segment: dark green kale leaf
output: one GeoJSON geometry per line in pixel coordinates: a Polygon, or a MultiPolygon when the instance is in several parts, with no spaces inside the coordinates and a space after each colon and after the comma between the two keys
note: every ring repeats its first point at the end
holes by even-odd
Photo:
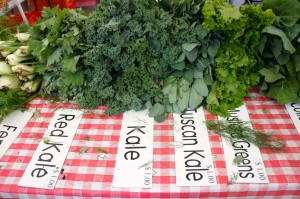
{"type": "Polygon", "coordinates": [[[281,65],[274,60],[267,59],[275,65],[265,64],[265,67],[260,70],[260,74],[262,75],[263,79],[263,83],[260,92],[265,95],[272,98],[276,99],[279,103],[284,104],[293,102],[300,103],[300,58],[300,43],[293,44],[296,48],[296,52],[290,55],[287,63],[281,65]]]}
{"type": "Polygon", "coordinates": [[[282,26],[290,27],[295,25],[299,19],[300,17],[300,10],[299,1],[297,0],[284,0],[286,1],[278,0],[264,0],[263,3],[263,8],[266,9],[272,9],[273,11],[276,15],[276,22],[279,26],[280,23],[282,26]]]}
{"type": "Polygon", "coordinates": [[[173,48],[166,52],[172,54],[171,66],[174,70],[163,82],[162,92],[151,101],[147,103],[147,108],[149,108],[149,115],[154,117],[157,122],[162,122],[167,117],[169,113],[182,113],[189,109],[195,109],[201,106],[205,106],[205,100],[211,88],[212,82],[211,64],[212,64],[220,46],[220,40],[222,40],[222,36],[217,33],[208,31],[201,25],[202,21],[201,12],[203,1],[199,1],[198,4],[194,1],[178,2],[174,1],[173,8],[177,8],[169,11],[173,16],[172,27],[170,32],[170,36],[173,46],[173,48]],[[197,14],[191,12],[191,7],[197,7],[199,11],[197,14]],[[190,3],[190,6],[186,6],[188,2],[190,3]],[[176,12],[178,11],[182,11],[183,8],[184,12],[176,12]]]}

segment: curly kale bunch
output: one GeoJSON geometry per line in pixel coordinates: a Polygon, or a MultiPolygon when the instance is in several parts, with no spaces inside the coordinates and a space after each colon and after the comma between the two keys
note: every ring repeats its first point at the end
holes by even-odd
{"type": "Polygon", "coordinates": [[[85,53],[83,62],[90,70],[86,75],[84,90],[74,98],[81,108],[95,108],[100,105],[107,105],[107,115],[118,114],[131,109],[136,110],[140,110],[145,107],[145,103],[155,96],[160,92],[161,82],[172,70],[170,66],[170,60],[175,60],[180,51],[175,48],[174,53],[163,54],[167,51],[172,51],[172,44],[168,32],[172,22],[171,16],[166,12],[160,8],[155,0],[143,1],[145,0],[103,0],[89,17],[86,21],[85,27],[86,37],[86,43],[93,47],[85,53]]]}

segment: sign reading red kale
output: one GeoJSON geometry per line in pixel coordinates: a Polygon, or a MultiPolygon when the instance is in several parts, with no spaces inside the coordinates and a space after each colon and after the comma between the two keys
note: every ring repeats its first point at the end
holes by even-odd
{"type": "Polygon", "coordinates": [[[62,109],[56,111],[54,116],[52,119],[44,136],[44,140],[40,142],[18,185],[21,186],[39,188],[50,189],[54,189],[60,172],[76,132],[83,113],[82,111],[70,109],[62,109]]]}

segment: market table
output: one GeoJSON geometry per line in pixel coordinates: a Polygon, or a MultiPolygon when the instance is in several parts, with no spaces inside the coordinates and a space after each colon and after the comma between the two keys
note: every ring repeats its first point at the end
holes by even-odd
{"type": "MultiPolygon", "coordinates": [[[[124,198],[205,198],[209,197],[216,198],[239,198],[249,196],[246,198],[300,198],[300,137],[285,107],[266,97],[259,95],[256,90],[252,90],[249,97],[244,100],[252,122],[253,128],[274,133],[275,138],[286,140],[286,149],[282,152],[276,152],[262,148],[261,152],[270,183],[266,184],[241,184],[237,183],[229,184],[226,171],[225,159],[221,139],[217,134],[210,133],[209,137],[217,179],[217,186],[204,186],[182,187],[176,186],[174,149],[173,124],[173,118],[171,114],[164,123],[154,123],[154,148],[153,171],[153,188],[113,188],[112,184],[120,131],[122,122],[122,115],[116,116],[104,116],[105,106],[94,110],[86,110],[80,123],[54,190],[19,187],[18,183],[24,172],[45,132],[54,113],[57,108],[78,108],[75,104],[67,103],[52,102],[37,98],[29,103],[29,107],[36,108],[39,114],[32,117],[24,129],[0,161],[0,198],[124,198]],[[83,147],[87,147],[87,151],[79,153],[83,147]]],[[[215,120],[218,118],[205,111],[206,119],[215,120]]]]}

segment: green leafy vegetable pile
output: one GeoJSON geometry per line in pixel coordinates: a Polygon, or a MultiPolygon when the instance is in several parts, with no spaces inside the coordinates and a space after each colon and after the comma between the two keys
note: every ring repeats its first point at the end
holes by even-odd
{"type": "Polygon", "coordinates": [[[37,66],[37,71],[44,76],[44,79],[42,87],[42,95],[58,95],[63,100],[68,100],[76,95],[80,90],[80,86],[84,85],[84,74],[85,70],[80,67],[81,61],[81,57],[87,45],[83,44],[84,38],[84,23],[87,18],[86,14],[81,10],[65,9],[61,10],[57,7],[52,9],[45,7],[41,16],[44,17],[37,22],[29,31],[31,35],[29,44],[29,48],[40,63],[37,66]]]}
{"type": "Polygon", "coordinates": [[[270,26],[265,27],[262,31],[263,35],[259,46],[259,50],[261,58],[264,62],[264,67],[259,71],[263,78],[263,83],[261,89],[261,93],[267,96],[275,99],[280,103],[285,104],[291,102],[295,102],[300,103],[300,25],[300,2],[297,0],[288,0],[284,1],[276,0],[265,0],[263,4],[263,9],[272,9],[276,15],[275,23],[270,26]]]}
{"type": "Polygon", "coordinates": [[[107,105],[106,115],[119,114],[131,110],[149,109],[149,115],[160,123],[171,113],[182,113],[189,109],[195,109],[202,106],[208,109],[212,114],[228,117],[228,110],[234,109],[240,106],[251,87],[262,84],[261,93],[276,99],[281,103],[300,102],[300,44],[300,2],[296,0],[265,0],[262,5],[244,5],[239,8],[233,6],[225,0],[148,0],[102,0],[95,11],[88,14],[80,10],[45,8],[41,18],[30,30],[29,50],[38,62],[34,68],[43,78],[40,94],[44,96],[55,96],[64,101],[72,99],[82,108],[96,108],[101,105],[107,105]]]}
{"type": "Polygon", "coordinates": [[[166,78],[171,71],[170,65],[177,55],[178,47],[172,45],[168,32],[172,24],[171,16],[166,12],[158,7],[155,0],[146,1],[140,0],[103,0],[100,4],[96,11],[91,14],[85,23],[86,33],[86,44],[93,47],[85,52],[83,62],[86,68],[86,73],[85,84],[81,93],[74,98],[81,107],[88,108],[95,108],[101,105],[107,105],[108,108],[106,112],[108,115],[115,114],[119,114],[131,109],[138,110],[145,108],[145,103],[155,96],[160,92],[162,80],[166,78]]]}
{"type": "Polygon", "coordinates": [[[206,2],[203,9],[204,20],[203,24],[204,28],[214,31],[222,31],[225,35],[225,40],[222,44],[216,56],[216,60],[213,66],[215,80],[214,80],[212,89],[207,99],[207,109],[214,114],[222,116],[228,116],[228,111],[240,106],[243,102],[243,98],[248,95],[248,90],[253,86],[258,84],[260,79],[259,72],[261,65],[256,58],[256,53],[260,38],[261,30],[266,26],[271,25],[274,20],[274,14],[270,9],[265,11],[262,10],[260,6],[251,5],[243,6],[240,8],[235,7],[222,0],[212,0],[206,2]]]}
{"type": "Polygon", "coordinates": [[[147,104],[147,108],[149,108],[149,115],[155,118],[156,121],[163,121],[167,117],[169,113],[181,113],[188,109],[194,109],[202,105],[204,105],[212,83],[212,73],[210,65],[214,62],[214,58],[219,48],[221,36],[217,33],[207,31],[202,25],[203,18],[201,11],[205,1],[172,1],[168,4],[164,1],[162,5],[165,10],[172,10],[173,20],[172,28],[170,29],[169,36],[173,45],[177,45],[177,55],[170,60],[172,71],[167,78],[162,81],[161,93],[158,95],[147,104]]]}

